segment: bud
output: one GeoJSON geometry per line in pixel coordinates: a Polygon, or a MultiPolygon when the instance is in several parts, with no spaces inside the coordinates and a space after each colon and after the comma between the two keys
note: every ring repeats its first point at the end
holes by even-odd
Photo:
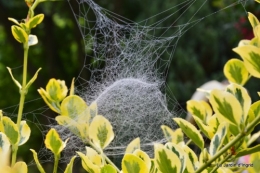
{"type": "Polygon", "coordinates": [[[28,7],[31,7],[34,1],[35,0],[25,0],[26,3],[28,7]]]}

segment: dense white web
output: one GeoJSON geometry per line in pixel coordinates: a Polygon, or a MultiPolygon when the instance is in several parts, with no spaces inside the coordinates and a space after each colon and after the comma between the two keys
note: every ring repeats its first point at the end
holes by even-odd
{"type": "MultiPolygon", "coordinates": [[[[147,19],[137,22],[132,21],[101,7],[92,0],[70,0],[69,3],[74,3],[72,10],[83,38],[86,52],[86,62],[76,80],[76,88],[77,94],[84,98],[89,106],[95,100],[97,103],[99,113],[109,119],[115,131],[115,138],[111,144],[105,152],[110,155],[121,155],[130,141],[137,137],[141,138],[142,149],[152,154],[151,146],[155,142],[163,142],[164,140],[160,127],[163,123],[175,129],[172,118],[178,116],[180,111],[175,108],[178,104],[173,95],[167,95],[167,91],[166,76],[178,42],[182,35],[198,23],[207,18],[225,9],[209,14],[204,14],[197,16],[208,0],[187,0],[173,6],[166,10],[147,19]],[[182,23],[177,22],[190,10],[194,12],[188,17],[186,16],[189,20],[182,23]],[[87,70],[92,76],[88,80],[83,77],[87,70]],[[174,9],[175,13],[168,13],[174,9]],[[87,63],[91,59],[91,64],[87,63]],[[77,5],[78,9],[73,8],[77,5]],[[196,3],[196,9],[193,8],[196,3]]],[[[62,157],[62,161],[67,162],[76,151],[84,151],[84,144],[75,136],[66,129],[57,125],[54,120],[49,119],[50,126],[41,127],[41,122],[36,118],[33,123],[37,124],[44,134],[50,127],[55,127],[59,132],[63,139],[70,138],[69,142],[62,157]]],[[[40,160],[49,162],[52,158],[50,152],[43,148],[39,153],[40,160]]],[[[49,108],[43,107],[28,114],[43,114],[49,108]]],[[[224,8],[229,8],[233,6],[240,5],[244,6],[247,1],[237,1],[224,8]]]]}

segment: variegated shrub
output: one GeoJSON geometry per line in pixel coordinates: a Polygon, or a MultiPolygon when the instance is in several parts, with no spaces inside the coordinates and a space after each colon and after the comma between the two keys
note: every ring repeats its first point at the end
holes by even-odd
{"type": "MultiPolygon", "coordinates": [[[[82,168],[89,173],[210,173],[224,173],[241,172],[247,167],[247,171],[251,173],[259,172],[260,152],[260,144],[251,147],[251,144],[260,137],[260,132],[252,134],[253,130],[260,123],[260,100],[253,103],[247,91],[243,86],[252,76],[260,79],[260,24],[257,18],[249,12],[248,17],[253,29],[255,37],[251,40],[242,40],[234,51],[240,55],[243,60],[235,59],[229,60],[224,67],[224,74],[230,83],[224,91],[218,90],[204,91],[209,98],[209,102],[191,100],[187,102],[187,109],[192,115],[196,123],[197,127],[183,119],[179,118],[173,118],[180,128],[174,130],[165,125],[160,126],[167,142],[154,144],[154,155],[152,159],[146,152],[142,151],[140,138],[134,139],[127,147],[121,163],[121,170],[105,155],[104,151],[109,145],[114,138],[113,128],[108,120],[102,115],[98,115],[98,107],[96,101],[87,106],[85,101],[74,93],[74,79],[72,82],[69,93],[65,82],[61,80],[50,79],[45,89],[41,88],[38,91],[41,96],[50,109],[58,114],[55,119],[59,125],[64,126],[84,142],[86,146],[86,152],[75,152],[63,173],[72,173],[74,161],[77,155],[81,160],[82,168]],[[237,160],[244,156],[249,157],[249,161],[242,163],[237,160]],[[200,150],[195,152],[190,146],[191,142],[200,150]],[[190,139],[188,141],[184,140],[185,136],[190,139]],[[204,141],[211,141],[208,145],[204,141]]],[[[19,42],[23,44],[24,50],[24,65],[23,80],[21,84],[15,79],[10,68],[8,70],[14,83],[18,86],[21,96],[18,113],[17,124],[10,119],[11,118],[4,116],[0,110],[0,173],[27,173],[28,169],[26,163],[16,161],[16,154],[19,146],[24,144],[29,138],[31,132],[29,127],[26,122],[21,120],[22,116],[24,101],[29,87],[36,79],[40,68],[29,82],[26,82],[28,52],[29,46],[35,45],[38,41],[36,36],[30,34],[32,29],[42,22],[44,14],[34,15],[34,10],[39,3],[47,0],[25,0],[29,8],[27,19],[20,23],[12,17],[8,19],[16,24],[11,28],[14,38],[19,42]]],[[[57,172],[58,164],[62,151],[64,150],[69,139],[62,141],[57,131],[53,127],[47,134],[44,142],[47,149],[48,149],[54,154],[54,164],[53,173],[57,172]]],[[[31,149],[38,170],[42,173],[46,172],[38,159],[37,152],[31,149]]]]}

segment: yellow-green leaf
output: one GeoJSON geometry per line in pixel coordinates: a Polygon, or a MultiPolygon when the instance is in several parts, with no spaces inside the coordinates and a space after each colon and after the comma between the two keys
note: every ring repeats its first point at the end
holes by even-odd
{"type": "MultiPolygon", "coordinates": [[[[187,108],[188,112],[192,114],[192,115],[197,117],[203,121],[204,123],[206,120],[207,114],[207,110],[205,106],[203,105],[208,104],[204,101],[199,101],[193,100],[189,100],[187,103],[187,108]],[[205,102],[204,104],[201,102],[205,102]]],[[[211,113],[212,115],[212,110],[211,113]]]]}
{"type": "Polygon", "coordinates": [[[259,26],[259,21],[255,15],[249,12],[248,13],[248,18],[252,27],[253,28],[255,28],[258,24],[259,26]]]}
{"type": "Polygon", "coordinates": [[[110,165],[105,165],[105,166],[101,168],[101,173],[117,173],[116,169],[112,166],[110,165]]]}
{"type": "Polygon", "coordinates": [[[51,128],[47,134],[46,136],[45,143],[46,148],[50,149],[53,153],[54,155],[59,156],[59,155],[64,148],[65,148],[66,144],[66,142],[63,142],[60,137],[56,130],[52,128],[51,128]]]}
{"type": "Polygon", "coordinates": [[[187,121],[181,118],[173,118],[173,119],[180,127],[185,134],[200,148],[203,149],[204,147],[204,141],[202,136],[198,130],[197,131],[196,127],[187,121]]]}
{"type": "Polygon", "coordinates": [[[122,162],[122,167],[123,173],[149,173],[149,171],[144,161],[135,155],[133,154],[128,153],[124,155],[122,162]]]}
{"type": "Polygon", "coordinates": [[[140,138],[138,138],[140,137],[136,138],[130,142],[126,148],[125,154],[126,153],[133,153],[136,149],[140,149],[140,138]]]}
{"type": "Polygon", "coordinates": [[[53,78],[54,79],[50,79],[46,87],[46,91],[52,100],[57,101],[55,102],[59,102],[63,100],[66,96],[68,91],[67,87],[65,83],[65,81],[61,80],[57,80],[53,78]]]}
{"type": "Polygon", "coordinates": [[[96,165],[100,167],[104,166],[104,161],[101,155],[98,154],[93,148],[87,147],[86,148],[86,155],[94,165],[96,165]]]}
{"type": "Polygon", "coordinates": [[[133,154],[135,155],[144,161],[146,166],[148,169],[149,171],[151,167],[151,160],[148,154],[143,151],[139,149],[136,149],[133,154]]]}
{"type": "Polygon", "coordinates": [[[8,138],[7,137],[3,132],[0,132],[0,142],[1,140],[0,145],[0,168],[5,167],[3,166],[7,166],[11,163],[9,163],[10,161],[11,149],[11,145],[8,138]]]}
{"type": "Polygon", "coordinates": [[[173,152],[170,150],[166,148],[161,144],[156,144],[154,145],[155,149],[155,155],[154,160],[155,158],[155,164],[158,169],[163,173],[180,173],[181,169],[181,162],[177,155],[173,152]]]}
{"type": "Polygon", "coordinates": [[[70,95],[63,100],[61,104],[61,115],[63,116],[67,116],[71,118],[77,122],[88,122],[89,120],[89,116],[87,112],[87,105],[85,101],[80,97],[76,95],[70,95]]]}
{"type": "Polygon", "coordinates": [[[242,118],[243,113],[242,108],[239,102],[234,95],[228,92],[219,90],[212,90],[210,95],[210,99],[209,99],[214,111],[218,115],[216,116],[220,116],[226,120],[230,123],[239,126],[242,118]]]}
{"type": "Polygon", "coordinates": [[[20,25],[18,21],[16,19],[12,18],[8,18],[8,20],[13,22],[14,23],[18,25],[20,25]]]}
{"type": "Polygon", "coordinates": [[[74,173],[72,172],[73,170],[73,164],[76,157],[77,156],[73,156],[69,163],[68,165],[67,163],[67,166],[64,172],[65,173],[74,173]]]}
{"type": "Polygon", "coordinates": [[[1,131],[5,133],[9,140],[12,145],[14,145],[18,143],[19,141],[19,133],[17,125],[8,117],[3,117],[1,126],[1,131]]]}
{"type": "MultiPolygon", "coordinates": [[[[260,101],[256,101],[258,102],[253,103],[250,108],[247,119],[247,124],[250,124],[255,118],[260,116],[260,101]]],[[[258,125],[260,123],[259,121],[258,125]]],[[[254,129],[253,127],[252,130],[254,129]]]]}
{"type": "Polygon", "coordinates": [[[260,168],[260,163],[259,165],[260,161],[260,152],[256,152],[256,153],[250,155],[249,163],[251,164],[248,168],[249,173],[255,173],[259,172],[260,168]]]}
{"type": "Polygon", "coordinates": [[[100,173],[100,169],[97,165],[93,164],[89,158],[87,156],[80,152],[78,152],[76,153],[80,156],[81,160],[82,166],[88,173],[100,173]]]}
{"type": "Polygon", "coordinates": [[[12,169],[13,169],[14,173],[27,173],[28,172],[28,168],[25,162],[16,162],[12,169]]]}
{"type": "Polygon", "coordinates": [[[44,14],[39,14],[31,18],[28,22],[29,27],[30,29],[35,27],[42,22],[44,18],[44,14]]]}
{"type": "Polygon", "coordinates": [[[18,87],[20,90],[22,88],[21,84],[15,79],[10,68],[8,66],[7,68],[11,77],[13,81],[18,87]]]}
{"type": "Polygon", "coordinates": [[[75,78],[73,78],[72,81],[70,89],[70,94],[68,95],[74,95],[75,91],[74,93],[75,88],[74,90],[75,86],[74,88],[74,82],[75,78]]]}
{"type": "Polygon", "coordinates": [[[209,153],[212,157],[217,153],[219,149],[223,147],[223,143],[226,136],[227,135],[228,125],[228,124],[224,122],[220,124],[216,133],[212,139],[210,143],[209,152],[209,153]]]}
{"type": "Polygon", "coordinates": [[[30,136],[31,132],[30,128],[27,124],[26,121],[21,121],[20,126],[19,132],[20,134],[20,138],[19,143],[18,145],[20,146],[27,142],[30,136]]]}
{"type": "MultiPolygon", "coordinates": [[[[188,161],[187,161],[187,165],[189,165],[189,163],[188,163],[190,161],[192,165],[194,170],[195,170],[199,167],[199,163],[198,158],[194,151],[187,146],[188,145],[183,145],[182,147],[184,151],[187,155],[187,157],[189,161],[188,161]]],[[[194,171],[189,171],[192,172],[194,171]]]]}
{"type": "Polygon", "coordinates": [[[242,118],[241,123],[242,121],[245,125],[245,123],[247,119],[248,112],[250,108],[251,104],[251,99],[246,89],[240,85],[236,84],[231,84],[227,86],[227,91],[234,95],[239,102],[242,108],[243,114],[241,118],[242,118]]]}
{"type": "Polygon", "coordinates": [[[162,125],[161,128],[167,141],[170,142],[177,144],[184,141],[183,134],[180,128],[179,128],[174,131],[169,127],[165,125],[162,125]]]}
{"type": "Polygon", "coordinates": [[[12,33],[14,37],[18,42],[22,43],[26,43],[28,40],[28,35],[21,27],[17,26],[14,26],[14,24],[11,28],[12,33]]]}
{"type": "Polygon", "coordinates": [[[197,117],[194,117],[194,119],[200,130],[210,139],[214,136],[214,127],[207,125],[202,122],[202,120],[197,117]]]}
{"type": "Polygon", "coordinates": [[[244,64],[246,68],[251,75],[255,77],[260,78],[260,49],[257,47],[250,45],[246,45],[248,46],[243,46],[235,48],[232,50],[239,54],[244,61],[244,64]]]}
{"type": "Polygon", "coordinates": [[[89,135],[90,139],[92,139],[93,143],[97,146],[103,149],[108,146],[110,142],[114,139],[114,134],[112,126],[108,120],[104,117],[100,115],[98,115],[94,117],[91,123],[89,128],[90,128],[91,133],[89,135]]]}
{"type": "Polygon", "coordinates": [[[239,151],[236,155],[236,157],[241,157],[247,155],[248,155],[259,152],[260,150],[260,144],[257,145],[253,147],[244,149],[239,151]]]}
{"type": "Polygon", "coordinates": [[[249,74],[243,62],[243,61],[236,59],[231,59],[225,64],[224,69],[224,74],[230,83],[236,83],[242,85],[244,85],[247,81],[248,80],[249,74]]]}
{"type": "Polygon", "coordinates": [[[37,152],[36,154],[35,150],[31,149],[29,150],[33,153],[33,157],[37,167],[40,172],[41,173],[45,173],[45,171],[42,166],[38,159],[37,152]]]}
{"type": "Polygon", "coordinates": [[[60,106],[59,102],[57,102],[51,99],[48,93],[42,88],[41,88],[37,90],[38,92],[41,96],[46,104],[48,105],[50,109],[57,113],[60,113],[60,106]]]}
{"type": "Polygon", "coordinates": [[[27,84],[25,88],[28,89],[29,89],[29,88],[33,82],[37,79],[38,74],[41,69],[42,68],[39,68],[34,75],[27,84]]]}

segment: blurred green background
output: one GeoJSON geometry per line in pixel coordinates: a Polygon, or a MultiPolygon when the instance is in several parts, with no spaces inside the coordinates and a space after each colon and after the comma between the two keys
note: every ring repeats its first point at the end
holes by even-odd
{"type": "MultiPolygon", "coordinates": [[[[173,17],[180,18],[175,24],[177,25],[186,23],[191,17],[200,7],[203,2],[206,2],[193,19],[200,19],[203,17],[208,16],[185,33],[179,40],[167,77],[167,84],[171,92],[179,103],[181,107],[185,109],[185,103],[191,96],[199,86],[208,81],[213,79],[221,81],[225,79],[222,71],[224,63],[229,59],[238,56],[232,52],[232,48],[234,48],[242,38],[250,38],[252,35],[251,28],[247,20],[247,16],[245,9],[259,16],[260,6],[252,1],[248,1],[243,5],[234,5],[229,8],[225,8],[238,1],[226,0],[210,0],[206,1],[196,1],[181,17],[182,9],[175,14],[177,7],[172,9],[163,14],[167,15],[155,17],[148,22],[152,23],[173,13],[173,17]]],[[[39,67],[43,68],[39,74],[38,78],[31,88],[27,96],[25,108],[26,118],[34,122],[38,121],[42,124],[47,124],[48,120],[44,116],[54,117],[56,115],[44,108],[45,104],[40,98],[37,92],[37,89],[45,86],[50,78],[56,78],[65,80],[67,85],[70,85],[71,79],[78,76],[81,70],[85,57],[83,40],[70,7],[66,0],[54,2],[46,2],[39,5],[34,13],[44,13],[45,17],[44,22],[31,32],[38,36],[39,44],[30,48],[28,69],[29,77],[31,77],[39,67]]],[[[18,79],[21,79],[23,59],[23,50],[21,45],[13,38],[10,30],[12,23],[6,19],[10,17],[20,20],[26,18],[28,9],[23,0],[0,0],[0,92],[0,107],[7,115],[14,116],[17,112],[17,105],[19,101],[19,92],[13,83],[5,66],[12,68],[14,76],[18,79]]],[[[97,4],[113,12],[136,22],[141,21],[160,12],[177,5],[184,1],[181,0],[94,0],[97,4]]],[[[32,130],[32,135],[27,145],[21,147],[19,151],[19,156],[27,162],[32,160],[32,154],[28,151],[30,147],[38,151],[43,145],[43,137],[39,127],[34,123],[30,123],[32,130]]],[[[259,91],[259,86],[257,80],[251,79],[246,85],[253,99],[257,99],[256,91],[259,91]]],[[[79,8],[75,0],[71,0],[71,4],[74,9],[79,8]]],[[[84,72],[81,76],[88,80],[89,74],[84,72]]],[[[167,26],[171,26],[170,20],[161,24],[167,26]]]]}

